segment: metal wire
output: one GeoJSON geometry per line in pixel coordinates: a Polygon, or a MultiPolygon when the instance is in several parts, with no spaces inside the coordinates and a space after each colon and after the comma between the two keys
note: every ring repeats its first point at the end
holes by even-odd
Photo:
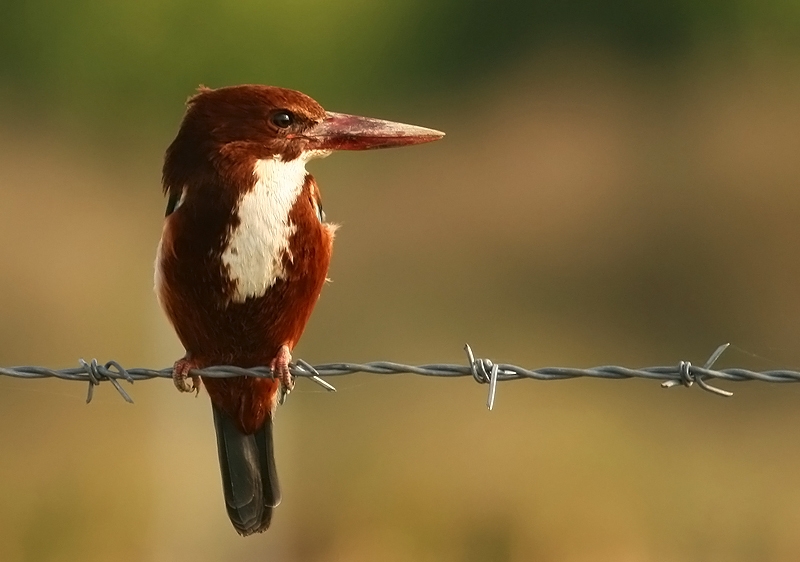
{"type": "MultiPolygon", "coordinates": [[[[664,388],[680,385],[690,387],[696,382],[701,389],[722,396],[732,396],[731,392],[710,385],[707,381],[714,379],[733,382],[756,381],[775,383],[787,383],[800,382],[800,372],[780,369],[759,372],[738,368],[713,370],[712,366],[730,344],[722,344],[700,368],[685,360],[671,366],[646,367],[635,369],[617,366],[601,366],[589,368],[547,367],[531,370],[509,364],[495,363],[488,359],[475,357],[469,345],[465,346],[468,364],[429,364],[416,366],[384,361],[364,363],[332,363],[313,366],[302,360],[297,360],[289,367],[293,376],[309,378],[330,391],[335,391],[334,387],[321,378],[363,373],[388,375],[404,373],[436,377],[458,377],[471,376],[477,383],[489,385],[487,408],[493,409],[498,382],[524,379],[547,380],[561,380],[584,377],[618,380],[622,379],[639,378],[661,381],[664,388]]],[[[94,387],[107,380],[127,402],[134,402],[118,381],[124,380],[130,383],[136,381],[172,377],[172,369],[123,368],[118,362],[110,361],[101,366],[95,359],[88,363],[81,358],[79,367],[58,370],[37,366],[0,367],[0,375],[25,379],[55,378],[89,383],[87,403],[92,399],[94,387]]],[[[215,366],[200,370],[193,370],[189,374],[215,378],[239,376],[273,377],[268,366],[247,369],[233,366],[215,366]]]]}

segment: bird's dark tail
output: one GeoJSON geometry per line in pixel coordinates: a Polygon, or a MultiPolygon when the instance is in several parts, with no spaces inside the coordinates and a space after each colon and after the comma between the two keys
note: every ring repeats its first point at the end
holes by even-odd
{"type": "Polygon", "coordinates": [[[258,431],[251,435],[243,434],[225,414],[214,407],[213,410],[224,495],[228,515],[237,532],[243,536],[266,530],[269,526],[273,510],[280,502],[280,493],[273,451],[272,422],[270,415],[265,423],[258,431]]]}

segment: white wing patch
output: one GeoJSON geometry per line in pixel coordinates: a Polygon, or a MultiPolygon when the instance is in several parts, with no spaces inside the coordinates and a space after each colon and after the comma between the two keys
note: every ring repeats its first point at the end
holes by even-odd
{"type": "Polygon", "coordinates": [[[232,302],[242,302],[251,297],[260,297],[279,279],[284,278],[286,273],[283,264],[283,257],[286,253],[292,259],[289,249],[289,239],[296,230],[296,225],[290,223],[289,214],[302,190],[306,175],[305,165],[307,160],[303,156],[284,163],[279,156],[258,161],[253,172],[257,180],[254,188],[241,198],[237,211],[239,224],[229,235],[221,260],[227,268],[228,275],[235,285],[232,302]]]}

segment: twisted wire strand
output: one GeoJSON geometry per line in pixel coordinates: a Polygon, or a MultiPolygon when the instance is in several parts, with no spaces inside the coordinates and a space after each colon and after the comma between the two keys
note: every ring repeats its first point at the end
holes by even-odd
{"type": "MultiPolygon", "coordinates": [[[[289,367],[293,376],[309,378],[329,391],[335,391],[334,387],[322,379],[358,373],[378,374],[382,375],[407,374],[436,377],[460,377],[471,376],[477,383],[490,385],[486,408],[492,410],[494,403],[497,383],[523,379],[546,380],[562,380],[584,377],[616,380],[638,378],[660,381],[665,388],[680,385],[689,387],[696,383],[704,390],[722,396],[732,396],[731,392],[710,385],[707,381],[715,379],[732,382],[757,381],[772,383],[800,383],[800,372],[784,369],[757,371],[739,368],[711,369],[714,363],[730,344],[722,344],[700,368],[687,361],[681,361],[677,365],[631,368],[609,365],[588,368],[548,367],[529,369],[510,364],[495,363],[488,359],[475,357],[469,345],[465,346],[468,364],[428,364],[416,366],[384,361],[361,363],[330,363],[313,366],[302,360],[297,360],[289,367]]],[[[172,369],[124,368],[114,360],[101,365],[94,359],[89,362],[80,359],[80,367],[57,369],[35,366],[0,367],[0,376],[28,379],[55,378],[89,383],[87,403],[92,399],[94,387],[107,380],[127,402],[134,402],[119,382],[123,379],[129,383],[156,378],[172,378],[172,369]]],[[[192,370],[189,374],[215,378],[239,376],[272,377],[269,367],[244,368],[232,366],[215,366],[200,370],[192,370]]]]}

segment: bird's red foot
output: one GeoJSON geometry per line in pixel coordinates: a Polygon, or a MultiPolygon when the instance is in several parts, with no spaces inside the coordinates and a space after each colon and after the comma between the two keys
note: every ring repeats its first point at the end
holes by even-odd
{"type": "Polygon", "coordinates": [[[281,384],[281,390],[284,395],[288,394],[294,387],[294,377],[290,374],[289,365],[292,359],[290,348],[286,345],[282,345],[278,352],[277,356],[273,359],[270,366],[273,376],[279,380],[281,384]]]}
{"type": "Polygon", "coordinates": [[[201,377],[194,375],[189,375],[189,371],[199,366],[192,361],[187,356],[175,362],[172,375],[173,381],[177,389],[182,392],[194,392],[198,396],[201,384],[201,377]]]}

